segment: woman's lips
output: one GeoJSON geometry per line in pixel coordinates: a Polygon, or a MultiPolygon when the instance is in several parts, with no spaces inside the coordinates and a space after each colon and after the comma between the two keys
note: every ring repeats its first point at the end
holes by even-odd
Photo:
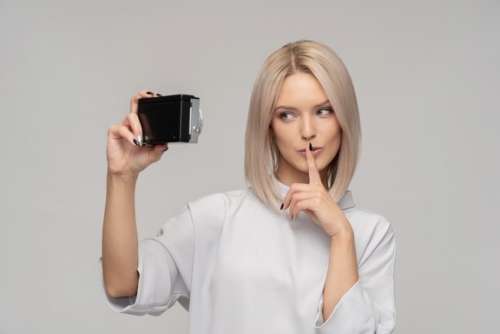
{"type": "MultiPolygon", "coordinates": [[[[322,152],[322,148],[316,148],[311,151],[311,153],[314,155],[312,156],[316,156],[322,152]]],[[[306,151],[304,150],[299,150],[298,153],[305,157],[306,157],[306,151]]]]}

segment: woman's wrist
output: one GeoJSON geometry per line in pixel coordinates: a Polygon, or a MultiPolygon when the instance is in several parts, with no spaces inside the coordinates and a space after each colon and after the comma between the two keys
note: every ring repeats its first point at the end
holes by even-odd
{"type": "Polygon", "coordinates": [[[138,173],[130,172],[113,172],[108,169],[107,174],[107,178],[110,180],[114,181],[118,181],[128,183],[132,182],[132,183],[136,182],[138,177],[138,173]]]}
{"type": "Polygon", "coordinates": [[[345,240],[350,240],[354,239],[354,233],[352,228],[349,224],[348,226],[345,226],[332,236],[331,237],[332,240],[336,240],[340,239],[345,240]]]}

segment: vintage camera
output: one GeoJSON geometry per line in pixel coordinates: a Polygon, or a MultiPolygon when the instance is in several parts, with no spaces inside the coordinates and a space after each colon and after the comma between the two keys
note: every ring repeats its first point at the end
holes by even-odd
{"type": "Polygon", "coordinates": [[[203,121],[202,112],[200,108],[200,99],[194,95],[184,94],[177,94],[155,97],[146,97],[138,99],[138,117],[141,124],[143,135],[143,145],[152,146],[173,142],[197,143],[200,134],[202,130],[203,121]]]}

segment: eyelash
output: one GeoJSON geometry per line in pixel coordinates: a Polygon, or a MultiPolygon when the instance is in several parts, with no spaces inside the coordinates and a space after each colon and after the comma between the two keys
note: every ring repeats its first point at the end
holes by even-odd
{"type": "MultiPolygon", "coordinates": [[[[280,112],[279,114],[279,118],[283,120],[285,120],[284,116],[285,116],[290,113],[287,111],[283,111],[285,112],[280,112]]],[[[327,114],[331,114],[335,111],[330,107],[326,107],[324,108],[318,109],[318,111],[323,110],[327,110],[330,112],[327,114]]]]}

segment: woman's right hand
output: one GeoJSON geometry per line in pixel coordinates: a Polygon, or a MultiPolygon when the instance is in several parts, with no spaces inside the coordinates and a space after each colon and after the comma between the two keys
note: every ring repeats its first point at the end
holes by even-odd
{"type": "Polygon", "coordinates": [[[130,111],[119,124],[114,124],[108,129],[107,142],[107,151],[108,173],[123,176],[132,176],[136,177],[140,172],[152,163],[158,161],[161,157],[164,151],[168,149],[168,143],[164,145],[157,145],[153,147],[139,146],[134,143],[134,138],[137,140],[142,137],[142,130],[137,111],[138,99],[145,97],[154,97],[153,93],[143,90],[132,96],[130,103],[130,111]]]}

